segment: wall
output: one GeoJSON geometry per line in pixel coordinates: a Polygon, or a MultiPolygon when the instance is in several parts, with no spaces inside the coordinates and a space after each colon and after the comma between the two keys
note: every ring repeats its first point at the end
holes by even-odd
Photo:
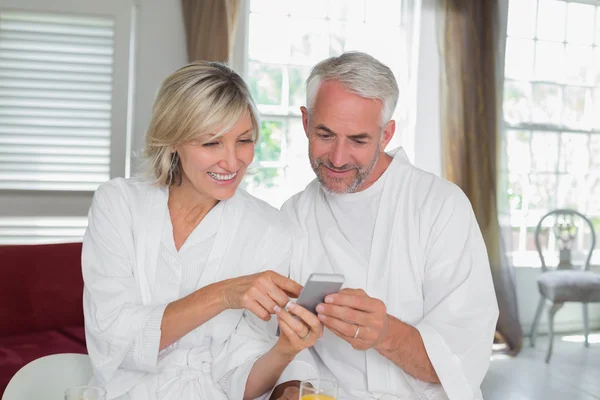
{"type": "MultiPolygon", "coordinates": [[[[136,46],[135,86],[134,93],[132,151],[137,154],[143,149],[145,134],[150,120],[152,104],[162,80],[176,69],[187,63],[186,45],[183,22],[181,11],[181,2],[177,0],[139,0],[136,46]]],[[[132,170],[135,174],[139,169],[134,158],[132,158],[132,170]]]]}
{"type": "MultiPolygon", "coordinates": [[[[131,149],[135,152],[143,148],[144,138],[150,117],[152,104],[157,90],[162,80],[172,71],[186,63],[186,54],[184,30],[179,0],[136,0],[137,8],[134,75],[131,149]]],[[[36,192],[34,197],[31,192],[19,191],[1,191],[0,196],[0,217],[37,216],[85,216],[91,203],[92,193],[86,192],[36,192]]],[[[48,4],[35,0],[27,0],[27,5],[34,8],[40,3],[39,9],[48,8],[48,4]]],[[[62,0],[54,0],[57,7],[62,4],[62,0]]],[[[113,133],[117,135],[125,135],[125,131],[113,133]]],[[[135,160],[133,172],[137,171],[135,160]]]]}
{"type": "Polygon", "coordinates": [[[435,8],[435,0],[423,0],[422,5],[419,40],[417,86],[417,104],[414,139],[407,141],[409,155],[414,154],[412,161],[415,166],[440,176],[442,171],[441,152],[440,120],[441,116],[440,105],[440,58],[437,41],[436,17],[435,8]]]}

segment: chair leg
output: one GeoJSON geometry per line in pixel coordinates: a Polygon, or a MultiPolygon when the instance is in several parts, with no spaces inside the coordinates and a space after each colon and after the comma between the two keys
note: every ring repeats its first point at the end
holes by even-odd
{"type": "Polygon", "coordinates": [[[537,333],[537,330],[540,318],[546,302],[546,299],[542,296],[540,296],[540,299],[538,305],[533,322],[531,329],[530,336],[530,345],[531,347],[535,347],[535,341],[537,333]]]}
{"type": "Polygon", "coordinates": [[[553,327],[554,317],[556,313],[563,305],[563,303],[553,303],[550,309],[548,314],[549,332],[549,344],[545,362],[549,363],[552,353],[553,346],[554,332],[553,327]]]}
{"type": "Polygon", "coordinates": [[[588,303],[582,303],[583,309],[583,313],[584,331],[585,339],[584,343],[585,347],[589,347],[589,342],[588,338],[589,334],[589,322],[588,307],[588,303]]]}

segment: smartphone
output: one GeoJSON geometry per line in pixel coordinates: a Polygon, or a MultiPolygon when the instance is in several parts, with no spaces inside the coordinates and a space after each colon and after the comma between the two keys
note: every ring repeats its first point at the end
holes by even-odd
{"type": "MultiPolygon", "coordinates": [[[[338,292],[342,287],[345,277],[341,274],[317,273],[312,273],[307,280],[305,285],[298,298],[296,304],[300,305],[314,314],[317,314],[316,309],[317,305],[323,303],[326,296],[330,294],[338,292]]],[[[280,336],[280,330],[277,326],[276,336],[280,336]]]]}
{"type": "Polygon", "coordinates": [[[327,295],[338,292],[341,288],[345,279],[344,275],[339,274],[319,273],[312,273],[309,277],[299,297],[296,302],[298,304],[315,314],[317,314],[316,309],[317,305],[324,302],[324,299],[327,295]]]}

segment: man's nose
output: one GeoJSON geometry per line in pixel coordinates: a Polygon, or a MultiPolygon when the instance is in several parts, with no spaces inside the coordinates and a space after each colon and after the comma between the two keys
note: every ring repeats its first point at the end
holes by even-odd
{"type": "Polygon", "coordinates": [[[332,152],[330,156],[330,161],[334,167],[341,167],[347,164],[349,159],[349,154],[346,141],[337,139],[335,143],[332,152]]]}

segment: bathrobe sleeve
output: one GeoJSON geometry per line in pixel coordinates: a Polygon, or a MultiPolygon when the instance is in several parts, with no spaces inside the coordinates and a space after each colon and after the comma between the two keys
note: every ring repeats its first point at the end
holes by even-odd
{"type": "MultiPolygon", "coordinates": [[[[266,322],[261,320],[252,313],[246,310],[236,329],[225,343],[217,352],[213,368],[213,378],[227,394],[230,399],[243,399],[246,383],[253,366],[256,361],[273,347],[278,339],[275,335],[277,327],[277,316],[272,316],[270,321],[266,322]]],[[[277,212],[277,222],[267,230],[262,232],[263,242],[256,250],[256,258],[257,271],[272,270],[288,277],[292,242],[289,229],[283,222],[283,217],[277,212]]],[[[283,372],[276,385],[289,380],[304,379],[317,376],[316,365],[308,349],[299,353],[283,372]]],[[[271,390],[258,399],[266,399],[270,396],[271,390]]]]}
{"type": "Polygon", "coordinates": [[[124,191],[112,181],[97,189],[88,217],[88,227],[83,241],[82,264],[84,283],[84,310],[87,346],[95,371],[95,376],[105,386],[116,370],[120,368],[143,372],[152,372],[156,370],[160,337],[160,329],[162,318],[166,305],[146,306],[142,305],[141,294],[134,272],[134,246],[131,207],[135,206],[128,203],[124,191]]]}
{"type": "Polygon", "coordinates": [[[416,326],[421,335],[428,355],[447,395],[450,400],[470,400],[476,396],[489,365],[494,333],[498,315],[498,309],[485,245],[471,206],[467,198],[459,188],[452,185],[440,208],[426,205],[421,209],[420,237],[425,244],[425,268],[423,285],[424,307],[425,316],[416,326]]]}

